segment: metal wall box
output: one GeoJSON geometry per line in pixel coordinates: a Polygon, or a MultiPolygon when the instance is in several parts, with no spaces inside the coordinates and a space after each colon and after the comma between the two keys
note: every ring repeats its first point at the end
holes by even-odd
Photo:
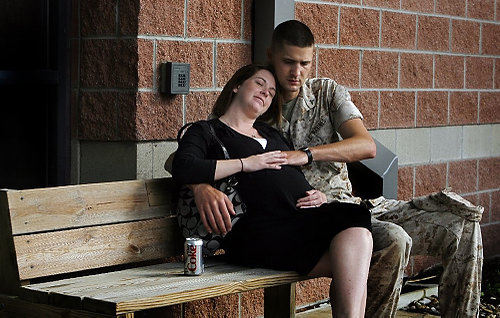
{"type": "Polygon", "coordinates": [[[160,64],[160,92],[166,94],[188,94],[190,86],[190,64],[184,63],[168,62],[160,64]]]}

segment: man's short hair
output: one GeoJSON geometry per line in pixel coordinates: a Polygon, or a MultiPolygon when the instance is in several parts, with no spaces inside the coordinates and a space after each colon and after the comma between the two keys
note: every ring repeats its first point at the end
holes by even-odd
{"type": "Polygon", "coordinates": [[[289,20],[279,24],[274,30],[272,37],[271,48],[273,51],[283,47],[283,44],[286,44],[301,47],[309,47],[314,45],[314,37],[311,31],[307,25],[299,21],[295,20],[289,20]]]}

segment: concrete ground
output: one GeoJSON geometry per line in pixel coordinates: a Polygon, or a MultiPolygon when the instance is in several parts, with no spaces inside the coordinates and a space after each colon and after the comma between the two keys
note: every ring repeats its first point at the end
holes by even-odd
{"type": "MultiPolygon", "coordinates": [[[[300,313],[295,316],[298,318],[330,318],[331,316],[331,308],[330,306],[326,306],[321,308],[315,309],[300,313]]],[[[396,315],[396,318],[426,318],[439,317],[434,315],[424,314],[412,313],[403,311],[400,310],[396,315]]]]}

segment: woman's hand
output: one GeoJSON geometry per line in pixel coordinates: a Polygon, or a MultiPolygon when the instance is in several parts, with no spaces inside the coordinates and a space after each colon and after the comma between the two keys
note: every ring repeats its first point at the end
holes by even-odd
{"type": "Polygon", "coordinates": [[[280,167],[287,164],[287,153],[280,151],[272,151],[264,153],[255,155],[242,159],[243,167],[243,172],[252,172],[261,170],[266,169],[274,169],[278,170],[282,168],[280,167]]]}
{"type": "Polygon", "coordinates": [[[313,190],[306,191],[307,196],[299,199],[297,202],[296,207],[301,208],[307,208],[318,207],[327,202],[326,197],[326,195],[322,192],[318,190],[313,189],[313,190]]]}

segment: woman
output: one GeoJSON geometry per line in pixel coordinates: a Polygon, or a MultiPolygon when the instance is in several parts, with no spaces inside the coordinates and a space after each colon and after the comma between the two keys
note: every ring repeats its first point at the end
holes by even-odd
{"type": "MultiPolygon", "coordinates": [[[[277,123],[281,117],[277,101],[278,97],[275,79],[268,67],[248,65],[238,70],[225,86],[214,106],[213,112],[218,118],[193,124],[181,139],[173,164],[172,176],[180,184],[212,183],[216,180],[235,174],[239,182],[239,193],[248,210],[225,236],[223,246],[229,261],[241,264],[296,271],[313,277],[332,276],[336,288],[329,288],[335,317],[363,317],[366,298],[366,284],[372,248],[370,215],[368,210],[358,205],[343,203],[326,203],[326,196],[311,187],[298,167],[287,165],[286,154],[291,148],[277,131],[257,118],[277,123]],[[217,136],[228,150],[231,159],[225,160],[219,144],[211,137],[209,124],[213,127],[217,136]]],[[[212,220],[205,220],[206,229],[215,224],[212,220]]]]}

